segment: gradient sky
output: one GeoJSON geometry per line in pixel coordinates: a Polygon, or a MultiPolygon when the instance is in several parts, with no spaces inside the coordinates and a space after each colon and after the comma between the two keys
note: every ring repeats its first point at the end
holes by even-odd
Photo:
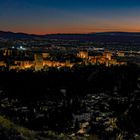
{"type": "Polygon", "coordinates": [[[140,0],[0,0],[0,30],[9,31],[20,32],[40,34],[57,33],[87,33],[91,32],[112,31],[133,31],[135,32],[140,31],[140,0]]]}

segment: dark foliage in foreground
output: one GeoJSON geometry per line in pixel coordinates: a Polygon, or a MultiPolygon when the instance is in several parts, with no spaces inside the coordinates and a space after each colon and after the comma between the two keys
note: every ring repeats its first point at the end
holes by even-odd
{"type": "MultiPolygon", "coordinates": [[[[1,104],[0,111],[1,115],[4,115],[9,118],[15,123],[36,131],[52,130],[59,133],[63,132],[64,133],[74,132],[77,128],[73,128],[73,114],[83,111],[86,105],[81,104],[81,100],[88,94],[93,94],[104,93],[110,96],[119,96],[128,98],[128,102],[124,104],[119,104],[113,99],[109,102],[110,106],[110,110],[114,111],[118,119],[117,125],[119,129],[116,131],[126,131],[129,133],[139,133],[140,116],[138,107],[140,104],[136,98],[139,99],[139,94],[134,92],[138,87],[138,78],[140,75],[140,68],[137,66],[132,64],[127,66],[114,67],[96,66],[88,65],[90,66],[82,66],[77,65],[71,69],[67,68],[56,69],[54,68],[49,68],[48,71],[35,72],[29,71],[0,71],[0,87],[2,91],[0,95],[2,102],[7,97],[5,105],[1,104]],[[114,95],[115,88],[117,88],[117,95],[114,95]],[[19,109],[22,108],[22,111],[19,109]]],[[[91,133],[95,128],[95,126],[92,127],[92,119],[91,121],[91,130],[88,132],[91,133]]],[[[100,132],[98,131],[98,132],[100,136],[100,132]]]]}

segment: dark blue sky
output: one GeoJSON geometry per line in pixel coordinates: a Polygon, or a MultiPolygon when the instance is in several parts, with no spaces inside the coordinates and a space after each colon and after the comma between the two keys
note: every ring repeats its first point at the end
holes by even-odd
{"type": "Polygon", "coordinates": [[[140,31],[140,15],[139,17],[140,9],[140,0],[0,0],[0,30],[6,30],[18,32],[22,32],[42,34],[47,33],[75,33],[73,32],[82,33],[90,32],[111,31],[140,31]]]}

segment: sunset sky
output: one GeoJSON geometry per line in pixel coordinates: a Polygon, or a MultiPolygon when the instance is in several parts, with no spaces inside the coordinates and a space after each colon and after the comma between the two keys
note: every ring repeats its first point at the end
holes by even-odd
{"type": "Polygon", "coordinates": [[[7,31],[21,32],[39,34],[62,33],[88,33],[92,32],[113,31],[127,31],[136,32],[140,31],[140,0],[0,0],[0,30],[7,31]]]}

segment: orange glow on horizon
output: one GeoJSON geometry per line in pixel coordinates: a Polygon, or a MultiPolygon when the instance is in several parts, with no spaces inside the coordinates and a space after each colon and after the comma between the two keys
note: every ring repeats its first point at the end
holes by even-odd
{"type": "Polygon", "coordinates": [[[69,27],[70,26],[56,26],[58,27],[52,26],[47,28],[43,26],[33,27],[34,26],[30,27],[17,27],[17,26],[5,29],[3,30],[8,31],[19,32],[31,34],[36,34],[40,35],[49,34],[57,34],[68,33],[73,34],[71,33],[75,33],[79,34],[78,33],[82,34],[99,32],[112,32],[110,31],[117,32],[140,32],[140,27],[137,23],[137,25],[132,24],[134,25],[126,25],[119,23],[120,24],[114,23],[109,23],[111,24],[103,23],[100,25],[87,25],[89,26],[83,25],[73,25],[69,27]]]}
{"type": "MultiPolygon", "coordinates": [[[[126,30],[119,28],[121,29],[102,29],[98,30],[100,29],[95,30],[97,29],[91,30],[87,30],[81,31],[83,30],[79,30],[75,31],[77,30],[71,31],[73,30],[68,31],[68,30],[54,31],[53,30],[48,32],[46,31],[47,32],[43,31],[32,31],[34,32],[23,31],[24,33],[33,34],[41,35],[50,34],[84,34],[89,33],[104,32],[140,32],[140,29],[129,29],[131,28],[125,29],[126,30]]],[[[19,32],[18,30],[17,32],[19,32]]]]}
{"type": "Polygon", "coordinates": [[[115,30],[111,29],[113,30],[109,29],[111,30],[107,29],[105,29],[97,30],[96,29],[89,31],[90,30],[85,31],[87,30],[83,31],[79,30],[81,31],[71,31],[73,30],[69,31],[64,31],[66,30],[62,31],[64,30],[60,31],[52,31],[46,32],[48,31],[44,32],[46,31],[34,31],[32,32],[28,31],[24,30],[26,31],[22,30],[23,31],[16,30],[18,31],[14,30],[7,30],[10,31],[17,32],[31,34],[43,35],[48,34],[86,34],[90,33],[105,32],[140,32],[140,29],[134,29],[136,30],[132,29],[125,30],[119,29],[113,29],[115,30]]]}

